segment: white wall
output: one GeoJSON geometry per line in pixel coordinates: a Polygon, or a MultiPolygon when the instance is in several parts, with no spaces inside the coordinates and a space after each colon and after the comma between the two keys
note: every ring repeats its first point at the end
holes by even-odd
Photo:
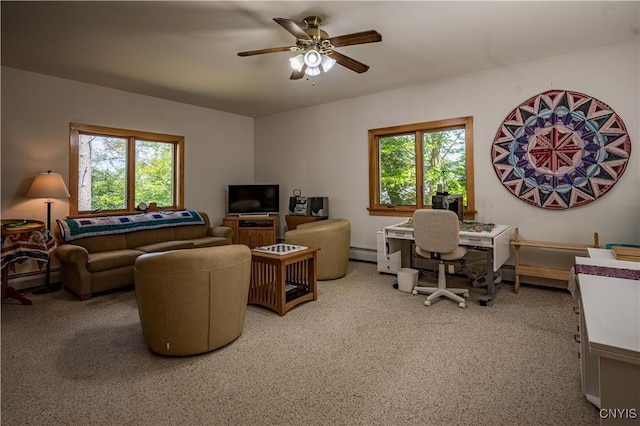
{"type": "MultiPolygon", "coordinates": [[[[46,206],[44,200],[26,198],[25,195],[35,175],[48,170],[61,173],[68,186],[69,178],[69,126],[71,122],[185,136],[185,208],[207,212],[213,224],[220,224],[225,213],[225,188],[230,183],[254,182],[254,122],[253,118],[188,105],[53,77],[3,67],[1,73],[2,100],[1,123],[1,218],[26,218],[46,221],[46,206]]],[[[44,284],[41,272],[28,276],[38,271],[34,260],[17,264],[16,271],[20,278],[11,280],[13,287],[22,288],[44,284]]],[[[52,222],[67,215],[69,211],[68,200],[54,200],[52,207],[52,222]]],[[[54,283],[56,278],[58,263],[54,257],[52,264],[54,283]]]]}
{"type": "MultiPolygon", "coordinates": [[[[638,100],[640,96],[640,47],[638,40],[484,72],[254,119],[247,117],[2,67],[1,212],[3,218],[47,219],[44,202],[23,197],[34,176],[48,169],[60,172],[68,183],[69,122],[73,122],[183,135],[186,140],[185,204],[187,208],[207,211],[215,224],[224,216],[224,189],[228,183],[273,182],[281,184],[281,211],[286,213],[288,197],[294,188],[300,188],[304,195],[329,195],[331,216],[349,218],[352,223],[352,246],[375,249],[375,231],[400,219],[372,216],[367,213],[368,194],[367,129],[470,115],[474,117],[476,203],[478,220],[509,224],[520,228],[523,238],[590,243],[594,230],[600,233],[601,242],[640,243],[640,113],[638,100]],[[550,89],[565,89],[589,94],[610,105],[625,122],[633,144],[632,157],[622,178],[605,196],[587,205],[562,211],[550,211],[531,206],[517,199],[504,188],[494,173],[490,156],[491,144],[500,123],[511,110],[528,98],[550,89]]],[[[68,213],[68,202],[58,199],[53,205],[53,219],[63,217],[68,213]]]]}
{"type": "MultiPolygon", "coordinates": [[[[49,170],[61,173],[68,185],[69,167],[69,122],[95,125],[185,136],[185,208],[208,212],[213,224],[220,224],[225,212],[225,188],[230,183],[254,182],[254,122],[252,118],[63,79],[3,67],[1,76],[2,84],[2,171],[1,202],[3,218],[26,218],[46,220],[46,210],[43,200],[24,198],[35,174],[49,170]]],[[[52,206],[52,220],[68,215],[68,200],[56,200],[52,206]]]]}
{"type": "Polygon", "coordinates": [[[454,78],[259,118],[255,122],[256,179],[280,183],[283,201],[294,188],[300,188],[304,195],[329,196],[330,216],[349,218],[352,223],[352,246],[375,249],[376,231],[384,226],[399,222],[400,218],[369,216],[368,211],[368,129],[466,116],[474,116],[474,146],[477,220],[511,225],[520,228],[522,238],[583,243],[592,243],[595,230],[599,233],[601,243],[612,242],[640,243],[640,177],[639,44],[636,40],[610,46],[454,78]],[[510,111],[527,99],[550,89],[565,89],[591,95],[612,107],[625,123],[633,144],[632,157],[622,178],[606,195],[587,205],[560,211],[552,211],[531,206],[516,198],[503,187],[493,170],[490,151],[498,127],[510,111]]]}

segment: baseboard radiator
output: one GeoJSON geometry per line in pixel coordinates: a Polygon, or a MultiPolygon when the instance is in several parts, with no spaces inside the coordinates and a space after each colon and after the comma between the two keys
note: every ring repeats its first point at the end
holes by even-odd
{"type": "MultiPolygon", "coordinates": [[[[350,260],[361,261],[373,263],[377,263],[377,251],[373,249],[357,247],[350,247],[350,260]]],[[[520,281],[524,284],[546,287],[566,289],[566,283],[550,280],[522,276],[520,281]]],[[[505,264],[500,268],[503,280],[508,283],[513,283],[515,280],[515,268],[513,265],[505,264]]],[[[427,269],[431,268],[430,264],[423,267],[427,269]]]]}
{"type": "MultiPolygon", "coordinates": [[[[46,270],[38,271],[10,275],[9,282],[8,284],[17,290],[23,291],[42,286],[46,284],[46,270]]],[[[59,269],[51,269],[50,276],[50,283],[56,283],[60,282],[61,276],[59,269]]]]}
{"type": "MultiPolygon", "coordinates": [[[[41,286],[45,284],[45,272],[35,272],[19,274],[10,277],[10,285],[17,290],[25,290],[41,286]]],[[[350,247],[349,260],[360,261],[373,263],[377,263],[377,251],[373,249],[357,247],[350,247]]],[[[537,279],[524,276],[521,279],[522,283],[555,288],[566,288],[566,283],[541,279],[537,279]]],[[[503,280],[509,282],[515,282],[515,266],[506,264],[501,267],[503,275],[503,280]]],[[[51,282],[55,283],[60,281],[60,269],[51,269],[51,282]]]]}
{"type": "Polygon", "coordinates": [[[350,247],[350,254],[349,256],[350,260],[354,260],[361,261],[376,263],[377,261],[377,253],[376,249],[363,248],[357,247],[350,247]]]}

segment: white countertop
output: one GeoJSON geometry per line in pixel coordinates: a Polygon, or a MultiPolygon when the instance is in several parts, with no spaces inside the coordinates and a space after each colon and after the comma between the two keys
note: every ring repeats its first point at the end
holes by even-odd
{"type": "MultiPolygon", "coordinates": [[[[640,365],[640,282],[635,280],[583,274],[578,274],[578,279],[589,345],[591,350],[599,355],[626,361],[640,365]]],[[[604,257],[589,258],[577,257],[576,264],[640,270],[640,262],[621,261],[604,257]]]]}
{"type": "MultiPolygon", "coordinates": [[[[462,236],[480,237],[487,238],[493,238],[512,228],[508,225],[499,224],[495,224],[491,231],[481,231],[477,232],[471,231],[466,231],[460,230],[459,233],[462,236]]],[[[385,227],[385,229],[389,230],[405,232],[413,232],[413,227],[407,224],[407,220],[403,221],[403,222],[385,227]]]]}

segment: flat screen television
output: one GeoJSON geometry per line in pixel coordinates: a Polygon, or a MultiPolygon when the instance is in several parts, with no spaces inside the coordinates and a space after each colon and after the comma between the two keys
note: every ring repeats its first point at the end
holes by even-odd
{"type": "Polygon", "coordinates": [[[279,184],[245,184],[243,185],[228,185],[227,196],[227,212],[229,215],[254,214],[267,214],[279,212],[279,184]]]}

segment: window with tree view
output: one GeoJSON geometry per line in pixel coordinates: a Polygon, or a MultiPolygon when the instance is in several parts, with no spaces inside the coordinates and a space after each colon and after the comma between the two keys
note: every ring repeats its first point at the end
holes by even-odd
{"type": "Polygon", "coordinates": [[[155,202],[158,207],[169,209],[183,209],[182,190],[184,137],[178,136],[101,127],[72,123],[70,132],[71,154],[70,180],[71,204],[71,216],[93,213],[131,212],[141,203],[155,202]]]}
{"type": "Polygon", "coordinates": [[[390,215],[405,216],[420,208],[428,208],[431,204],[432,197],[438,191],[445,191],[451,194],[462,194],[467,214],[471,215],[474,210],[473,155],[473,141],[472,116],[452,119],[378,129],[369,130],[370,198],[369,212],[374,215],[390,215]]]}

